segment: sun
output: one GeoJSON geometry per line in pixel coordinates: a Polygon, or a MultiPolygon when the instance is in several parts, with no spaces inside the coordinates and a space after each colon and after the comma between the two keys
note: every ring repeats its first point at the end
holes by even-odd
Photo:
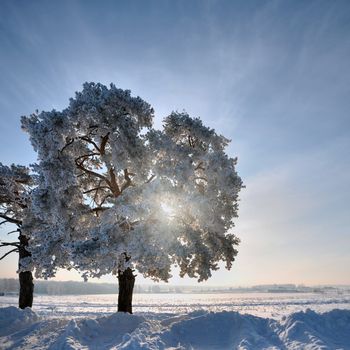
{"type": "Polygon", "coordinates": [[[174,215],[174,208],[169,205],[166,203],[162,202],[161,205],[161,207],[165,214],[170,217],[174,215]]]}

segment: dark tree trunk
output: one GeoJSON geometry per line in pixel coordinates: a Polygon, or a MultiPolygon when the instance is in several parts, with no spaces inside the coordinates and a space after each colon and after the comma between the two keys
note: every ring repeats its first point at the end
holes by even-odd
{"type": "Polygon", "coordinates": [[[23,309],[27,307],[32,307],[33,299],[33,293],[34,287],[32,274],[29,270],[25,272],[20,272],[19,275],[20,286],[19,299],[19,308],[23,309]]]}
{"type": "MultiPolygon", "coordinates": [[[[23,309],[27,307],[32,307],[33,299],[33,294],[34,288],[32,272],[27,271],[25,272],[20,272],[19,275],[20,288],[19,295],[19,308],[23,309]]],[[[20,233],[19,238],[20,243],[19,248],[19,267],[20,269],[21,259],[26,257],[30,257],[32,254],[25,249],[28,245],[28,238],[20,233]]]]}
{"type": "Polygon", "coordinates": [[[135,277],[131,268],[127,268],[124,272],[118,271],[119,290],[118,299],[118,312],[126,312],[132,314],[132,302],[133,290],[135,282],[135,277]]]}

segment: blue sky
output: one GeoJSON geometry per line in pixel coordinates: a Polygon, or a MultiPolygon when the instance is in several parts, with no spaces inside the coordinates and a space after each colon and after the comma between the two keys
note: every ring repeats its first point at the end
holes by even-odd
{"type": "MultiPolygon", "coordinates": [[[[236,232],[242,241],[237,261],[231,271],[221,270],[207,283],[238,285],[279,282],[310,283],[350,283],[350,217],[349,212],[350,190],[350,65],[350,3],[346,1],[58,1],[12,1],[2,0],[0,6],[0,161],[6,164],[14,163],[29,164],[36,160],[27,137],[20,129],[19,118],[36,110],[62,109],[85,81],[115,83],[118,87],[127,88],[153,105],[156,113],[155,126],[161,126],[161,119],[173,110],[186,110],[193,116],[200,116],[205,123],[232,140],[228,152],[239,159],[238,170],[247,187],[243,192],[236,232]]],[[[15,256],[1,262],[0,277],[15,276],[16,260],[15,256]]],[[[173,283],[194,283],[174,277],[173,283]]],[[[58,278],[76,278],[62,272],[58,278]]]]}

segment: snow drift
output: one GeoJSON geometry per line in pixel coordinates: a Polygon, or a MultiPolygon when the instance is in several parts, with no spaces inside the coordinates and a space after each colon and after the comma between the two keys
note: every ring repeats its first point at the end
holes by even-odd
{"type": "Polygon", "coordinates": [[[30,309],[20,310],[14,307],[0,308],[0,349],[126,349],[182,349],[221,349],[337,349],[350,349],[350,310],[335,310],[321,314],[310,310],[289,315],[280,321],[232,312],[217,312],[197,311],[187,314],[145,314],[134,315],[118,313],[103,317],[71,320],[40,317],[30,309]]]}

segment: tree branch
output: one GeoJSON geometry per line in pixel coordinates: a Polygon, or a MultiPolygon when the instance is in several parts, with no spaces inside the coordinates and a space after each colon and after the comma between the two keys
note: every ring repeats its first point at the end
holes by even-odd
{"type": "Polygon", "coordinates": [[[0,214],[0,218],[1,218],[10,223],[16,224],[17,225],[21,225],[22,223],[21,221],[7,216],[3,214],[0,214]]]}
{"type": "Polygon", "coordinates": [[[107,186],[101,186],[94,188],[84,191],[83,194],[86,194],[91,192],[100,190],[101,189],[111,189],[107,186]]]}
{"type": "Polygon", "coordinates": [[[79,137],[80,139],[85,141],[93,145],[98,152],[101,153],[101,151],[97,144],[87,136],[83,136],[79,137]]]}
{"type": "Polygon", "coordinates": [[[7,246],[12,246],[19,247],[19,242],[1,242],[0,245],[0,247],[7,246]]]}
{"type": "Polygon", "coordinates": [[[122,192],[128,187],[132,185],[132,181],[130,177],[134,175],[133,173],[129,173],[127,169],[124,169],[124,175],[125,183],[122,185],[120,193],[121,192],[122,192]]]}
{"type": "Polygon", "coordinates": [[[108,141],[109,136],[110,132],[109,132],[103,137],[101,137],[100,153],[102,157],[105,153],[105,148],[108,141]]]}
{"type": "Polygon", "coordinates": [[[68,142],[60,151],[60,153],[64,153],[62,152],[70,145],[74,142],[74,138],[69,141],[68,142]]]}
{"type": "MultiPolygon", "coordinates": [[[[93,198],[93,202],[96,203],[96,199],[98,194],[99,189],[97,189],[95,193],[93,198]]],[[[101,184],[102,180],[99,180],[98,185],[97,187],[100,188],[101,186],[101,184]]],[[[110,188],[108,187],[107,187],[108,189],[110,188]]]]}
{"type": "MultiPolygon", "coordinates": [[[[76,162],[81,159],[84,158],[86,158],[97,155],[100,155],[100,153],[93,152],[93,153],[86,154],[78,157],[75,159],[76,162]]],[[[85,162],[85,159],[84,160],[85,162]]]]}
{"type": "Polygon", "coordinates": [[[192,144],[191,137],[192,136],[188,135],[188,142],[190,147],[192,147],[192,144]]]}
{"type": "Polygon", "coordinates": [[[121,192],[121,190],[120,190],[116,180],[116,176],[113,169],[109,169],[110,179],[110,184],[112,193],[116,196],[115,197],[119,196],[121,192]]]}
{"type": "Polygon", "coordinates": [[[151,182],[156,176],[157,175],[153,175],[145,182],[146,184],[151,182]]]}
{"type": "Polygon", "coordinates": [[[105,181],[108,185],[109,186],[111,187],[111,182],[106,177],[101,174],[95,172],[86,168],[82,165],[82,162],[78,163],[80,162],[77,161],[75,162],[78,168],[86,173],[94,176],[100,178],[100,179],[105,181]]]}
{"type": "Polygon", "coordinates": [[[3,255],[0,259],[1,260],[5,258],[7,256],[13,252],[18,252],[18,248],[15,248],[11,250],[3,255]]]}
{"type": "Polygon", "coordinates": [[[188,140],[190,147],[195,148],[195,140],[192,136],[188,135],[188,140]]]}
{"type": "Polygon", "coordinates": [[[193,179],[198,180],[202,180],[207,182],[209,181],[205,178],[203,177],[196,177],[193,179]]]}
{"type": "Polygon", "coordinates": [[[113,196],[110,194],[109,194],[105,196],[99,205],[99,207],[103,207],[102,206],[105,202],[107,199],[108,198],[113,196]]]}
{"type": "Polygon", "coordinates": [[[205,171],[205,168],[203,166],[203,162],[200,162],[196,168],[194,169],[197,170],[201,170],[205,171]]]}
{"type": "Polygon", "coordinates": [[[20,232],[20,230],[18,229],[16,230],[14,230],[7,233],[8,235],[13,233],[20,232]]]}
{"type": "Polygon", "coordinates": [[[96,212],[103,211],[109,209],[108,207],[98,207],[91,209],[92,212],[96,212]]]}

